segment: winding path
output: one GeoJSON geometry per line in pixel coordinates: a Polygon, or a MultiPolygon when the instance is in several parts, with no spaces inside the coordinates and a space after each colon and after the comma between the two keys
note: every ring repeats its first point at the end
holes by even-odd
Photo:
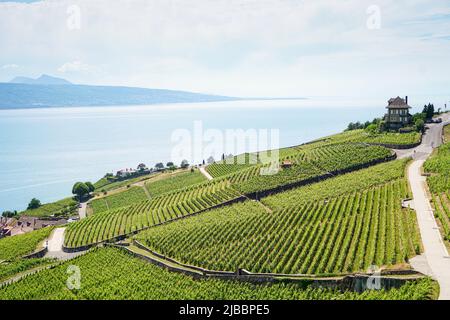
{"type": "Polygon", "coordinates": [[[48,250],[44,258],[55,258],[59,260],[67,260],[75,257],[84,253],[85,252],[68,253],[64,252],[62,248],[63,248],[65,227],[60,228],[56,228],[52,233],[47,241],[46,240],[48,250]]]}

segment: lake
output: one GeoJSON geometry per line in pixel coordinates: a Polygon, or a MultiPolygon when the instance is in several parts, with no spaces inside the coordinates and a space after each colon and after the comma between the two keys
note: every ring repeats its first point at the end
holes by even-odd
{"type": "MultiPolygon", "coordinates": [[[[296,145],[321,137],[342,131],[350,122],[371,120],[384,114],[385,101],[369,101],[328,98],[313,98],[306,100],[285,100],[247,101],[139,106],[101,107],[6,110],[0,111],[0,211],[25,209],[30,199],[36,197],[44,203],[57,200],[70,195],[73,183],[77,181],[96,181],[107,172],[115,172],[119,169],[135,167],[142,162],[152,167],[158,162],[166,162],[170,160],[174,144],[171,139],[173,132],[178,129],[193,130],[195,121],[201,121],[204,130],[215,129],[222,131],[226,129],[279,129],[279,143],[281,147],[296,145]]],[[[189,159],[199,162],[203,159],[189,159]]]]}

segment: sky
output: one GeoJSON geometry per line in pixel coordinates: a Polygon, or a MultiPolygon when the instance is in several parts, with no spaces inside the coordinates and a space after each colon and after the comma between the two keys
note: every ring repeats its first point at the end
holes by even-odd
{"type": "Polygon", "coordinates": [[[37,77],[42,74],[62,77],[76,83],[104,85],[119,85],[173,89],[245,97],[300,97],[323,96],[388,97],[410,95],[448,95],[450,86],[450,1],[435,0],[189,0],[79,0],[10,1],[0,0],[0,82],[6,82],[16,76],[37,77]]]}

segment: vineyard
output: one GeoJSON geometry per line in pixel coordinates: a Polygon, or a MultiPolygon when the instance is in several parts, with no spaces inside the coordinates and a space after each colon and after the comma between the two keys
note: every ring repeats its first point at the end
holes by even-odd
{"type": "Polygon", "coordinates": [[[430,188],[430,191],[434,193],[443,192],[450,190],[450,143],[447,143],[440,146],[434,154],[425,162],[424,167],[425,172],[432,174],[428,179],[428,184],[430,188]]]}
{"type": "Polygon", "coordinates": [[[214,210],[194,217],[144,231],[136,237],[150,248],[158,252],[176,259],[181,262],[216,270],[234,271],[238,268],[244,268],[253,272],[299,274],[337,274],[367,270],[370,265],[387,266],[404,263],[421,251],[421,241],[417,227],[415,213],[408,209],[401,209],[401,200],[408,196],[408,187],[404,178],[360,192],[355,192],[325,201],[309,202],[273,212],[252,201],[214,210]]]}
{"type": "Polygon", "coordinates": [[[143,201],[148,199],[147,195],[142,187],[131,187],[125,191],[94,200],[89,203],[94,213],[98,213],[110,210],[112,210],[131,205],[137,202],[143,201]]]}
{"type": "Polygon", "coordinates": [[[34,252],[38,245],[48,237],[53,229],[52,227],[48,227],[39,230],[24,234],[0,239],[0,260],[12,260],[17,259],[21,257],[30,253],[34,252]]]}
{"type": "Polygon", "coordinates": [[[343,293],[333,290],[307,287],[303,284],[285,283],[261,284],[261,285],[242,282],[215,280],[217,279],[196,280],[184,275],[170,272],[133,257],[128,254],[113,248],[95,249],[95,251],[62,264],[54,268],[41,271],[12,284],[0,288],[0,300],[71,300],[75,299],[104,300],[108,299],[113,300],[127,299],[132,300],[154,299],[175,300],[188,300],[253,299],[259,300],[270,299],[279,299],[283,300],[292,299],[331,299],[335,300],[374,299],[395,299],[424,300],[434,298],[436,290],[436,283],[427,278],[421,280],[409,282],[400,288],[387,291],[367,291],[361,294],[350,292],[343,293]],[[80,289],[69,290],[67,286],[68,272],[68,265],[76,265],[80,270],[82,279],[80,289]]]}
{"type": "Polygon", "coordinates": [[[311,201],[323,200],[339,196],[343,194],[360,191],[371,187],[380,185],[393,180],[404,178],[406,165],[410,159],[403,159],[380,164],[364,169],[338,176],[316,183],[296,188],[291,190],[266,197],[260,200],[265,204],[272,208],[277,210],[311,201]]]}
{"type": "Polygon", "coordinates": [[[407,145],[413,145],[419,143],[421,139],[421,134],[417,132],[405,133],[391,133],[369,134],[363,132],[359,138],[355,139],[355,142],[362,142],[374,144],[393,145],[400,145],[398,146],[407,145]]]}
{"type": "Polygon", "coordinates": [[[105,177],[101,178],[101,179],[94,183],[94,185],[96,192],[107,192],[121,188],[128,186],[126,185],[131,185],[139,182],[142,181],[154,178],[161,175],[160,173],[153,173],[146,175],[142,175],[122,180],[117,180],[114,178],[111,180],[105,177]]]}
{"type": "MultiPolygon", "coordinates": [[[[450,242],[450,143],[445,143],[439,147],[425,163],[424,168],[425,171],[431,175],[427,177],[427,182],[432,195],[432,202],[434,209],[435,215],[439,222],[444,239],[450,242]]],[[[449,134],[450,126],[446,126],[444,133],[444,137],[449,134]]]]}
{"type": "Polygon", "coordinates": [[[222,161],[216,162],[206,167],[207,172],[214,178],[227,176],[250,167],[258,164],[258,158],[257,154],[252,154],[246,153],[241,155],[226,159],[222,161]]]}
{"type": "Polygon", "coordinates": [[[432,197],[432,202],[435,210],[435,214],[439,221],[443,232],[443,236],[445,240],[450,241],[450,189],[447,193],[433,194],[432,197]]]}
{"type": "Polygon", "coordinates": [[[230,180],[237,183],[237,188],[243,193],[248,194],[276,188],[289,184],[296,183],[306,180],[326,175],[335,175],[357,167],[363,167],[377,161],[382,161],[391,157],[391,151],[383,147],[375,146],[369,146],[362,144],[339,144],[335,145],[311,149],[292,154],[286,158],[292,162],[293,166],[287,169],[283,169],[273,175],[262,175],[254,168],[247,169],[248,173],[254,173],[246,175],[247,180],[241,178],[242,172],[235,173],[240,178],[231,177],[230,180]]]}
{"type": "Polygon", "coordinates": [[[367,143],[371,144],[394,145],[400,146],[407,145],[415,144],[420,142],[421,138],[421,134],[416,132],[404,133],[393,133],[389,132],[379,133],[369,133],[364,130],[351,130],[323,138],[312,143],[301,146],[303,148],[308,148],[342,143],[357,142],[367,143]]]}
{"type": "Polygon", "coordinates": [[[450,125],[446,125],[443,129],[444,144],[445,143],[450,143],[450,125]]]}
{"type": "Polygon", "coordinates": [[[223,180],[191,186],[181,190],[148,200],[138,202],[133,205],[114,210],[100,212],[78,222],[70,224],[66,231],[65,246],[70,248],[83,246],[99,242],[123,235],[129,234],[138,230],[163,223],[167,221],[186,216],[212,207],[227,201],[233,200],[239,197],[239,193],[231,187],[229,181],[223,180]]]}
{"type": "Polygon", "coordinates": [[[149,192],[152,197],[155,197],[183,188],[200,183],[205,182],[206,178],[198,171],[193,172],[185,172],[171,175],[166,178],[148,182],[145,186],[149,192]]]}
{"type": "Polygon", "coordinates": [[[19,259],[9,263],[0,263],[0,282],[5,280],[12,276],[25,271],[44,265],[49,264],[53,260],[45,259],[41,259],[35,258],[37,259],[19,259]]]}

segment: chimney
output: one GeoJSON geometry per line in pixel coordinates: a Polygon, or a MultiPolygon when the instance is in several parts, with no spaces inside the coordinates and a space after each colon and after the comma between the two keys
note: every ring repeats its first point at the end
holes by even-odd
{"type": "Polygon", "coordinates": [[[405,102],[408,106],[408,96],[406,96],[405,98],[405,102]]]}

